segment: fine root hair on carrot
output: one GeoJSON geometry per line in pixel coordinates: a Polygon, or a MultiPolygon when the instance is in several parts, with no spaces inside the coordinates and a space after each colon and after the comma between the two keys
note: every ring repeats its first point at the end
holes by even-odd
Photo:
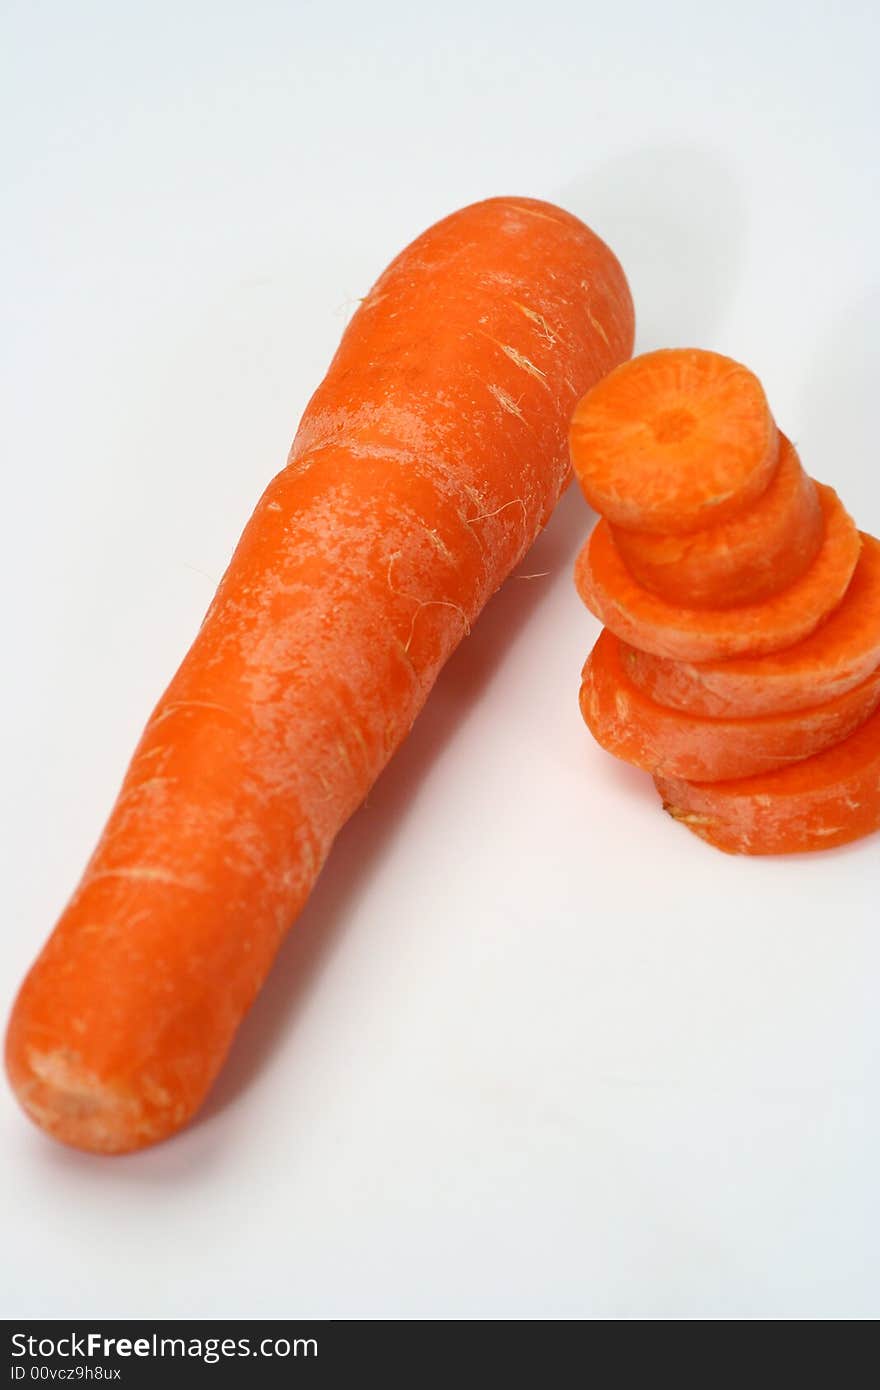
{"type": "Polygon", "coordinates": [[[489,384],[487,388],[503,410],[519,419],[524,424],[528,423],[519,401],[513,398],[511,394],[496,384],[489,384]]]}
{"type": "Polygon", "coordinates": [[[525,520],[528,516],[525,500],[521,497],[516,497],[501,504],[492,510],[480,513],[465,519],[469,526],[478,521],[490,519],[498,515],[509,508],[515,506],[520,506],[525,520]]]}
{"type": "Polygon", "coordinates": [[[462,607],[451,600],[440,598],[424,600],[415,595],[403,591],[393,585],[391,577],[392,569],[395,560],[400,558],[400,552],[396,552],[389,557],[387,582],[389,589],[398,596],[412,602],[416,603],[417,607],[412,615],[408,637],[403,645],[404,652],[408,653],[413,639],[416,620],[422,610],[429,607],[445,607],[453,609],[461,617],[465,636],[470,635],[471,628],[467,615],[462,607]]]}
{"type": "Polygon", "coordinates": [[[526,372],[536,380],[540,382],[543,387],[548,390],[552,389],[545,373],[520,351],[510,344],[506,344],[484,333],[485,337],[497,347],[520,369],[526,372]]]}
{"type": "Polygon", "coordinates": [[[532,322],[539,326],[545,342],[551,347],[555,346],[559,336],[550,326],[544,316],[518,301],[512,300],[514,306],[532,322]]]}

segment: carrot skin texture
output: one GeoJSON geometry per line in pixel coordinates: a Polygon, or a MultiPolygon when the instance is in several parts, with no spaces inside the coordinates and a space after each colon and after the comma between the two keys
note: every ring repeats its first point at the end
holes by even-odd
{"type": "Polygon", "coordinates": [[[844,741],[799,763],[759,776],[713,783],[700,783],[657,775],[654,780],[666,811],[695,835],[728,854],[779,855],[830,849],[852,842],[880,829],[880,710],[844,741]]]}
{"type": "Polygon", "coordinates": [[[576,399],[633,350],[633,309],[625,277],[611,251],[576,218],[545,202],[503,197],[471,206],[431,227],[392,263],[360,306],[302,420],[286,468],[270,483],[244,533],[195,641],[145,729],[104,832],[69,905],[18,994],[6,1037],[6,1065],[13,1088],[29,1116],[60,1141],[95,1152],[126,1152],[159,1141],[184,1126],[203,1100],[289,926],[304,904],[335,836],[409,731],[441,667],[549,517],[568,476],[567,424],[576,399]]]}
{"type": "Polygon", "coordinates": [[[828,703],[793,713],[771,714],[756,718],[720,719],[691,715],[656,703],[628,678],[623,644],[606,629],[600,636],[583,669],[580,704],[585,721],[599,744],[613,755],[654,774],[710,782],[758,775],[800,760],[842,741],[871,715],[880,703],[880,670],[876,670],[862,683],[828,703]]]}

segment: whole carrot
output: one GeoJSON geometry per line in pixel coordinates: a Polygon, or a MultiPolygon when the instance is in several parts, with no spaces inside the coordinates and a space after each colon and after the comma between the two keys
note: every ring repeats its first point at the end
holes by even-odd
{"type": "Polygon", "coordinates": [[[634,311],[623,272],[609,249],[578,220],[551,204],[501,197],[468,207],[430,228],[393,262],[355,313],[327,375],[306,410],[286,467],[271,481],[248,525],[195,641],[145,729],[100,842],[67,909],[22,987],[10,1021],[5,1055],[11,1083],[29,1116],[60,1140],[95,1152],[122,1152],[154,1143],[181,1127],[198,1108],[339,830],[407,734],[442,665],[547,520],[568,476],[566,427],[576,399],[632,351],[634,311]]]}

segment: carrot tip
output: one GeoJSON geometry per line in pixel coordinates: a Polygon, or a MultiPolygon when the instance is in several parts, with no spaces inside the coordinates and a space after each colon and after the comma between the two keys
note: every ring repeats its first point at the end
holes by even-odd
{"type": "Polygon", "coordinates": [[[146,1103],[134,1094],[127,1094],[88,1071],[70,1048],[60,1047],[44,1051],[28,1048],[25,1066],[8,1066],[13,1090],[24,1111],[35,1124],[65,1145],[95,1153],[118,1154],[136,1150],[169,1134],[183,1122],[185,1116],[175,1114],[168,1095],[155,1088],[146,1103]]]}

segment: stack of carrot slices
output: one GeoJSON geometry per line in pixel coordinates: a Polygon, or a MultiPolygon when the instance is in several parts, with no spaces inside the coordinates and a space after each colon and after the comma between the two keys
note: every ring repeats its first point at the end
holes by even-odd
{"type": "Polygon", "coordinates": [[[834,491],[808,477],[791,442],[777,430],[760,382],[745,367],[720,354],[692,349],[648,353],[616,369],[580,400],[571,427],[572,462],[583,491],[601,518],[577,560],[575,580],[583,601],[606,626],[583,669],[580,703],[585,722],[606,750],[652,773],[666,810],[700,837],[731,853],[776,854],[827,848],[852,841],[880,827],[880,542],[859,532],[834,491]]]}

